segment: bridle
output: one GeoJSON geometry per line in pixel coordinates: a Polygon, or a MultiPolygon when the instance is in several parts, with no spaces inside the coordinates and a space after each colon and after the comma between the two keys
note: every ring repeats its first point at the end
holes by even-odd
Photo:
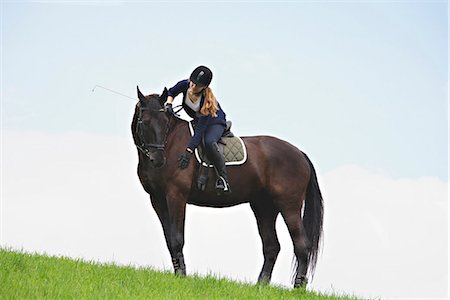
{"type": "Polygon", "coordinates": [[[172,115],[171,114],[167,123],[165,133],[163,139],[164,142],[162,144],[152,143],[146,143],[143,131],[141,126],[144,126],[142,118],[142,111],[150,111],[161,112],[165,113],[167,111],[163,108],[159,109],[155,109],[145,108],[140,107],[137,122],[136,130],[136,134],[139,138],[141,144],[135,143],[136,147],[146,156],[150,159],[150,150],[160,151],[164,152],[167,143],[168,133],[170,128],[170,124],[172,119],[172,115]]]}

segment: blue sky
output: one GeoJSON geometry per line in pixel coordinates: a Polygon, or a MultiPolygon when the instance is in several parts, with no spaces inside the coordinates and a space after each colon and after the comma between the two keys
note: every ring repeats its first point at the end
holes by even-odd
{"type": "Polygon", "coordinates": [[[310,2],[266,3],[138,2],[132,3],[110,2],[54,2],[26,3],[3,2],[3,128],[28,129],[63,132],[73,130],[127,136],[132,102],[104,91],[90,92],[94,85],[99,84],[134,97],[136,84],[148,93],[159,92],[187,76],[197,64],[208,64],[215,73],[213,88],[235,127],[235,132],[242,135],[269,134],[283,137],[311,154],[324,171],[340,165],[354,163],[398,177],[438,176],[447,179],[447,119],[448,110],[447,5],[445,1],[427,2],[310,2]]]}
{"type": "MultiPolygon", "coordinates": [[[[316,167],[325,201],[325,246],[313,288],[325,291],[335,289],[373,298],[444,297],[448,291],[448,1],[330,1],[240,2],[62,1],[1,1],[1,66],[2,184],[0,244],[32,250],[103,260],[115,257],[118,262],[167,267],[170,262],[159,224],[135,173],[137,159],[129,128],[134,110],[134,101],[93,86],[100,85],[132,97],[136,97],[136,84],[146,94],[157,93],[185,78],[200,64],[208,65],[214,72],[212,87],[238,135],[272,135],[285,139],[306,152],[316,167]],[[423,256],[423,245],[436,245],[429,256],[423,256]],[[411,263],[418,260],[422,268],[411,269],[411,263]],[[342,274],[343,262],[349,271],[342,274]]],[[[223,211],[188,206],[186,252],[191,270],[211,271],[240,279],[256,279],[262,261],[258,236],[251,211],[246,205],[223,211]],[[241,235],[235,239],[249,252],[240,256],[232,246],[227,251],[233,259],[225,262],[209,255],[226,245],[234,245],[227,228],[231,217],[241,235]],[[202,239],[217,228],[224,238],[210,243],[211,251],[204,253],[202,239]],[[259,262],[253,262],[257,251],[259,262]]],[[[292,249],[282,248],[291,242],[280,217],[282,252],[274,274],[274,282],[287,284],[292,249]]]]}

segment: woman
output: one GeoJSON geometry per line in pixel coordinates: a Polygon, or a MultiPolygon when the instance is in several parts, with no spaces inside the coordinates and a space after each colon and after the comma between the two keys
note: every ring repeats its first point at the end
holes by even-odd
{"type": "Polygon", "coordinates": [[[180,81],[174,86],[168,90],[168,95],[166,105],[167,112],[173,113],[172,103],[174,98],[181,93],[183,93],[183,100],[182,105],[187,114],[194,119],[194,133],[184,153],[179,156],[179,167],[182,169],[186,168],[194,151],[203,138],[206,152],[216,169],[219,175],[216,185],[216,189],[220,190],[220,192],[227,193],[231,192],[226,171],[224,157],[220,152],[217,144],[223,133],[226,127],[226,116],[216,99],[209,85],[212,79],[212,73],[210,69],[204,66],[198,66],[192,73],[189,80],[188,79],[180,81]]]}

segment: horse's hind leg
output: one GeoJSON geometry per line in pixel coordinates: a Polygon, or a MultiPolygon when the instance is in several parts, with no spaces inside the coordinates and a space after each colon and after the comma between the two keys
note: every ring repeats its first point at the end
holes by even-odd
{"type": "Polygon", "coordinates": [[[271,202],[260,199],[259,200],[249,203],[255,215],[257,221],[259,233],[261,237],[263,246],[264,262],[261,272],[258,279],[258,283],[266,283],[270,282],[271,277],[274,266],[275,263],[280,250],[280,245],[276,234],[275,223],[278,213],[278,211],[271,202]]]}
{"type": "Polygon", "coordinates": [[[300,287],[306,287],[307,281],[308,258],[309,248],[309,243],[305,231],[301,217],[301,206],[296,203],[284,203],[283,207],[280,208],[282,215],[284,219],[293,242],[294,249],[294,253],[297,259],[298,264],[296,270],[294,286],[295,288],[300,287]]]}

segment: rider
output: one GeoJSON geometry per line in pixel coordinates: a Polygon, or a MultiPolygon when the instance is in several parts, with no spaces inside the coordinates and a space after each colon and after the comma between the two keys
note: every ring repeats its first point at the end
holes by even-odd
{"type": "Polygon", "coordinates": [[[174,86],[168,90],[168,95],[166,105],[166,109],[169,113],[173,113],[172,103],[174,98],[181,93],[183,93],[183,99],[182,106],[188,115],[192,118],[195,125],[194,133],[184,153],[179,156],[179,167],[182,169],[186,168],[194,151],[203,138],[207,155],[217,170],[219,177],[216,184],[216,188],[224,193],[231,192],[226,171],[224,158],[219,149],[218,142],[222,135],[226,127],[226,116],[215,97],[209,85],[212,79],[212,73],[210,69],[204,66],[198,66],[192,73],[189,79],[180,81],[174,86]]]}

